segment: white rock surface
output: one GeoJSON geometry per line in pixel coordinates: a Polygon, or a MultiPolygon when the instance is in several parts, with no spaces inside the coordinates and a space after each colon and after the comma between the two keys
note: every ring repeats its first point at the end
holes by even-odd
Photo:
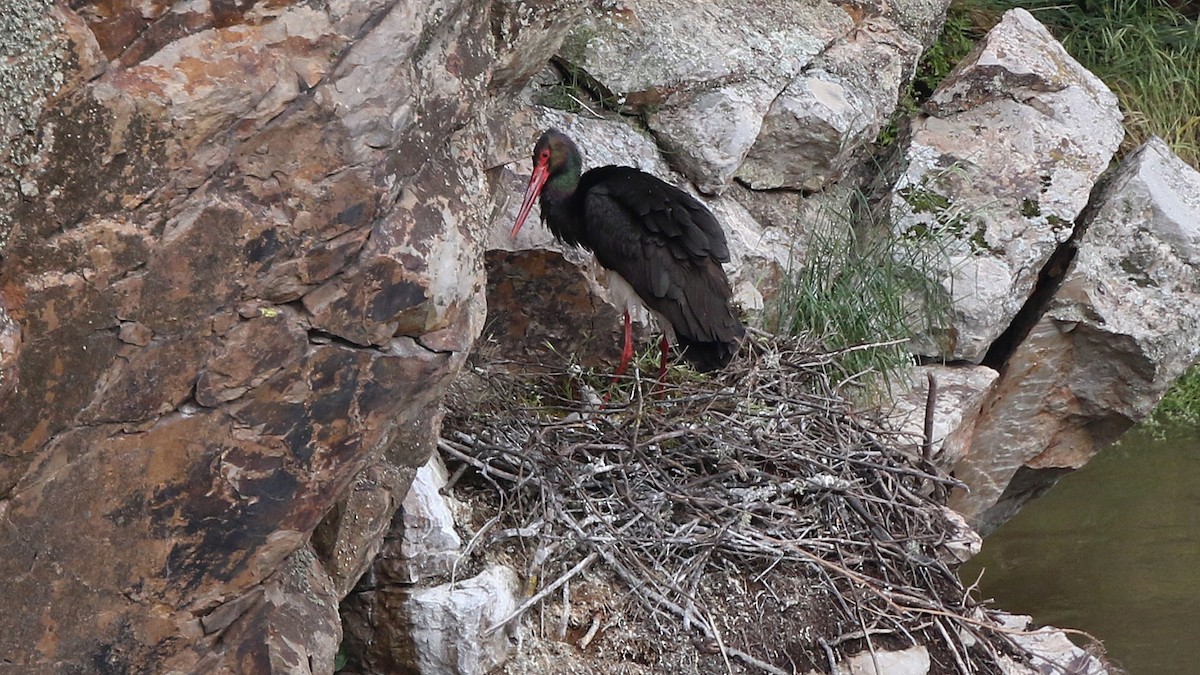
{"type": "Polygon", "coordinates": [[[1010,638],[1031,657],[1031,667],[1016,662],[1007,656],[1001,656],[1001,665],[1006,675],[1110,675],[1110,670],[1098,659],[1072,643],[1062,631],[1053,627],[1044,627],[1032,631],[1032,617],[995,612],[991,615],[1003,626],[1018,631],[1010,634],[1010,638]]]}
{"type": "Polygon", "coordinates": [[[400,557],[397,568],[406,570],[410,582],[417,582],[424,577],[449,574],[460,557],[462,541],[455,529],[454,516],[447,498],[440,492],[447,482],[446,469],[436,452],[428,462],[417,470],[412,484],[401,505],[404,531],[400,546],[400,557]]]}
{"type": "Polygon", "coordinates": [[[851,30],[853,23],[848,13],[832,3],[814,3],[807,0],[786,0],[749,6],[737,0],[720,0],[698,3],[687,0],[643,0],[623,6],[577,29],[566,39],[561,54],[630,105],[662,102],[669,96],[697,92],[719,82],[732,82],[749,73],[782,84],[799,74],[833,40],[851,30]]]}
{"type": "Polygon", "coordinates": [[[1124,135],[1116,98],[1101,81],[1072,59],[1050,33],[1025,10],[1013,9],[987,36],[981,46],[945,80],[928,104],[929,115],[915,120],[906,153],[907,167],[894,184],[892,202],[895,233],[921,248],[945,250],[941,280],[955,308],[943,330],[917,338],[912,349],[922,355],[979,362],[1028,298],[1044,264],[1059,245],[1067,240],[1098,176],[1105,169],[1124,135]]]}
{"type": "Polygon", "coordinates": [[[707,194],[720,194],[725,190],[759,137],[765,115],[779,92],[779,84],[752,79],[733,83],[702,92],[688,103],[666,107],[650,116],[649,124],[673,155],[676,166],[691,179],[699,190],[707,194]]]}
{"type": "Polygon", "coordinates": [[[788,84],[773,101],[764,119],[757,139],[737,173],[738,178],[754,189],[790,188],[811,191],[820,190],[860,159],[860,151],[873,141],[896,107],[899,92],[911,77],[921,50],[920,42],[885,20],[875,20],[871,26],[836,42],[816,59],[811,67],[788,84]]]}
{"type": "Polygon", "coordinates": [[[906,440],[900,445],[916,456],[921,455],[924,438],[924,418],[929,386],[928,376],[932,375],[938,385],[934,409],[932,450],[931,460],[948,470],[953,467],[965,453],[980,411],[980,404],[996,382],[998,374],[995,370],[982,366],[961,366],[927,365],[914,368],[907,374],[907,378],[894,387],[893,407],[888,417],[894,427],[904,435],[906,440]]]}
{"type": "Polygon", "coordinates": [[[412,644],[417,671],[423,675],[482,675],[503,662],[508,656],[509,640],[507,631],[501,630],[485,637],[484,633],[492,626],[505,618],[517,607],[518,576],[505,566],[491,565],[473,579],[413,591],[408,600],[412,644]]]}
{"type": "Polygon", "coordinates": [[[1200,355],[1200,174],[1174,155],[1160,139],[1152,139],[1131,155],[1096,200],[1096,212],[1078,243],[1078,252],[1046,312],[1011,357],[977,424],[969,455],[956,466],[955,475],[969,485],[971,491],[953,494],[950,503],[986,533],[1015,512],[1031,493],[1046,485],[1027,473],[1021,492],[1009,485],[1022,466],[1033,472],[1045,470],[1050,483],[1064,470],[1078,468],[1152,410],[1170,384],[1200,355]]]}
{"type": "Polygon", "coordinates": [[[942,0],[902,0],[860,10],[831,3],[790,0],[749,6],[735,0],[698,3],[675,0],[645,0],[635,3],[617,3],[614,10],[577,28],[564,45],[562,56],[600,85],[619,109],[649,113],[648,126],[671,155],[673,164],[707,194],[721,194],[736,175],[752,187],[820,189],[856,158],[861,147],[872,141],[895,107],[899,91],[911,75],[923,43],[945,12],[942,0]]]}
{"type": "MultiPolygon", "coordinates": [[[[930,672],[931,663],[929,653],[925,647],[919,645],[907,649],[896,651],[875,650],[874,655],[870,652],[862,652],[850,657],[839,663],[839,672],[849,675],[925,675],[930,672]]],[[[821,671],[809,671],[809,675],[821,675],[821,671]]]]}

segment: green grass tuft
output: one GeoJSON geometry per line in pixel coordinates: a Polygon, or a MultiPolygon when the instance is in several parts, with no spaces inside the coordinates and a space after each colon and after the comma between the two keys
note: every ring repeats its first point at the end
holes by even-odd
{"type": "Polygon", "coordinates": [[[1155,134],[1165,140],[1181,158],[1193,166],[1200,167],[1200,3],[1163,0],[1077,0],[1068,4],[1058,0],[953,0],[944,33],[929,51],[936,65],[938,52],[958,53],[964,40],[974,41],[987,32],[1007,9],[1022,6],[1048,27],[1075,59],[1103,80],[1118,97],[1125,119],[1127,134],[1122,152],[1128,152],[1155,134]]]}
{"type": "Polygon", "coordinates": [[[812,336],[828,350],[844,350],[834,363],[843,381],[864,382],[889,384],[896,372],[914,363],[905,342],[916,332],[942,323],[950,308],[950,300],[934,278],[940,276],[935,263],[945,249],[936,232],[925,233],[919,243],[900,239],[891,235],[890,228],[875,221],[861,193],[856,193],[851,203],[816,224],[801,263],[788,275],[764,313],[765,325],[772,332],[812,336]]]}
{"type": "Polygon", "coordinates": [[[1163,429],[1184,428],[1200,428],[1200,363],[1193,366],[1168,390],[1148,421],[1149,426],[1163,429]]]}

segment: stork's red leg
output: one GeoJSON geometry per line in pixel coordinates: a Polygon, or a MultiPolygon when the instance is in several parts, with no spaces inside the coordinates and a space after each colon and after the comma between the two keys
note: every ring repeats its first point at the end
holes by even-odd
{"type": "MultiPolygon", "coordinates": [[[[627,309],[624,314],[624,343],[622,351],[620,363],[612,378],[612,384],[615,384],[624,373],[632,357],[633,348],[632,343],[632,329],[630,316],[627,309]]],[[[607,403],[611,391],[603,395],[603,401],[607,403]]]]}
{"type": "Polygon", "coordinates": [[[668,366],[669,342],[665,334],[661,338],[660,346],[661,348],[661,356],[658,380],[660,383],[664,381],[668,366]]]}
{"type": "Polygon", "coordinates": [[[624,314],[624,343],[620,363],[616,372],[615,371],[614,379],[624,374],[632,357],[633,351],[631,318],[627,309],[624,314]]]}

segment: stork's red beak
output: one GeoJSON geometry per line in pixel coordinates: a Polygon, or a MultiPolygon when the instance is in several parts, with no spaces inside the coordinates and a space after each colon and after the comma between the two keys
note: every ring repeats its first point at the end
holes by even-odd
{"type": "Polygon", "coordinates": [[[549,176],[548,161],[542,160],[536,164],[532,173],[525,196],[514,226],[510,234],[514,239],[529,214],[534,203],[539,196],[543,186],[549,176]]]}

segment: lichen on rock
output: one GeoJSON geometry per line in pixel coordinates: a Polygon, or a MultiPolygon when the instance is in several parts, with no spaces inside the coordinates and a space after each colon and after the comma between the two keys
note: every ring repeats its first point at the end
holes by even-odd
{"type": "Polygon", "coordinates": [[[23,194],[31,197],[37,194],[31,183],[23,177],[26,166],[37,161],[39,150],[38,123],[47,101],[63,83],[66,42],[60,33],[52,10],[55,4],[52,0],[11,0],[0,14],[0,256],[4,251],[11,226],[11,204],[23,194]]]}

